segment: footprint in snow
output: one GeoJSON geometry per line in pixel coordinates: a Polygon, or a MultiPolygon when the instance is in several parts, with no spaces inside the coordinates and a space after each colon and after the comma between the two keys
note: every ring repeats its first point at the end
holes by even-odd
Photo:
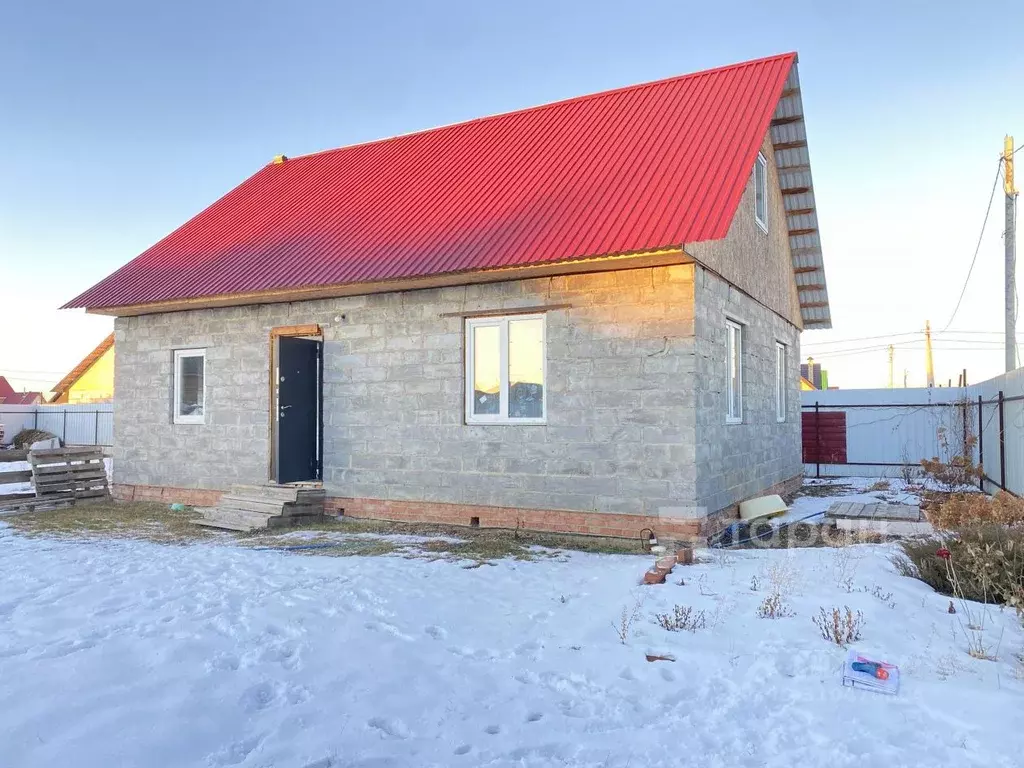
{"type": "Polygon", "coordinates": [[[468,754],[472,750],[472,746],[468,744],[464,744],[459,746],[454,750],[454,754],[459,756],[468,754]]]}
{"type": "Polygon", "coordinates": [[[249,687],[241,696],[239,702],[241,707],[247,712],[254,713],[267,708],[278,698],[278,692],[270,681],[264,681],[249,687]]]}
{"type": "Polygon", "coordinates": [[[208,765],[217,766],[224,766],[237,765],[245,761],[249,754],[250,754],[260,745],[260,739],[256,737],[249,738],[233,742],[207,758],[208,765]]]}
{"type": "Polygon", "coordinates": [[[435,625],[425,627],[424,633],[435,639],[440,640],[446,639],[448,635],[447,631],[443,628],[435,625]]]}
{"type": "Polygon", "coordinates": [[[668,682],[675,682],[676,678],[675,674],[671,670],[666,667],[663,667],[660,672],[662,679],[668,682]]]}
{"type": "Polygon", "coordinates": [[[486,733],[492,735],[496,735],[500,733],[501,729],[500,725],[494,724],[488,726],[484,729],[486,733]]]}
{"type": "Polygon", "coordinates": [[[526,722],[536,722],[542,719],[543,714],[539,712],[530,712],[526,718],[526,722]]]}
{"type": "Polygon", "coordinates": [[[238,657],[230,654],[221,654],[206,661],[206,667],[207,671],[221,670],[219,671],[237,671],[240,665],[240,661],[238,657]]]}
{"type": "Polygon", "coordinates": [[[404,739],[409,737],[410,733],[407,727],[401,720],[388,718],[374,717],[369,720],[367,725],[381,732],[382,734],[393,738],[404,739]]]}

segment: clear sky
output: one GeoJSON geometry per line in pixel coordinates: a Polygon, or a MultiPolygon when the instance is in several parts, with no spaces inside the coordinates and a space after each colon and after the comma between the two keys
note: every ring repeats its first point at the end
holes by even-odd
{"type": "MultiPolygon", "coordinates": [[[[518,0],[514,3],[385,1],[372,3],[223,1],[53,0],[6,5],[0,32],[0,148],[0,370],[18,387],[50,387],[109,331],[112,320],[55,308],[123,264],[279,154],[297,155],[790,50],[798,52],[834,330],[805,332],[802,344],[830,371],[830,383],[844,387],[886,385],[886,350],[838,354],[836,350],[886,344],[886,339],[837,345],[834,340],[919,331],[927,318],[939,330],[949,321],[974,250],[1005,132],[1024,140],[1024,53],[1001,20],[1009,5],[977,2],[753,3],[518,0]]],[[[998,193],[977,265],[952,329],[936,338],[936,376],[943,382],[966,367],[973,382],[1002,369],[1002,196],[998,193]]],[[[897,379],[906,367],[911,386],[924,384],[920,336],[897,336],[897,379]]]]}

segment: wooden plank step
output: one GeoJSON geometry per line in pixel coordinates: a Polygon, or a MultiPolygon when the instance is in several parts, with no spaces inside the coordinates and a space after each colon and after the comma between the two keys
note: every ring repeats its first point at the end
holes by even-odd
{"type": "Polygon", "coordinates": [[[0,472],[0,484],[6,484],[28,482],[32,480],[32,471],[30,470],[4,472],[0,472]]]}
{"type": "Polygon", "coordinates": [[[299,489],[286,486],[261,485],[232,485],[229,494],[236,497],[270,500],[277,501],[281,503],[296,501],[299,489]]]}
{"type": "Polygon", "coordinates": [[[220,519],[200,519],[191,521],[195,525],[222,530],[229,530],[243,532],[248,532],[253,529],[252,526],[233,522],[228,520],[220,519]]]}
{"type": "Polygon", "coordinates": [[[324,523],[327,518],[322,514],[308,514],[284,516],[272,517],[268,519],[268,528],[273,529],[324,523]]]}
{"type": "Polygon", "coordinates": [[[324,507],[323,503],[313,503],[309,504],[285,504],[281,511],[281,516],[287,517],[308,515],[312,514],[317,515],[322,515],[324,511],[324,507]]]}
{"type": "Polygon", "coordinates": [[[29,453],[28,449],[12,449],[8,450],[0,450],[0,463],[27,461],[29,453]]]}
{"type": "Polygon", "coordinates": [[[257,512],[264,512],[270,514],[280,514],[286,502],[277,501],[272,499],[243,496],[232,494],[228,494],[221,497],[217,504],[218,508],[229,508],[257,512]]]}
{"type": "Polygon", "coordinates": [[[203,518],[209,520],[217,520],[232,521],[246,524],[248,528],[266,528],[269,515],[241,510],[225,509],[217,507],[203,509],[203,518]]]}

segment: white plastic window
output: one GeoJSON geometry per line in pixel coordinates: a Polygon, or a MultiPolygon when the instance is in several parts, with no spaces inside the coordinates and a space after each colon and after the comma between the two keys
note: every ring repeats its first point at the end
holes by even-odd
{"type": "Polygon", "coordinates": [[[205,422],[205,350],[201,349],[174,351],[173,422],[180,424],[200,424],[205,422]]]}
{"type": "Polygon", "coordinates": [[[776,417],[778,422],[784,422],[786,419],[786,408],[787,404],[786,399],[787,384],[786,359],[786,346],[780,342],[776,342],[776,417]]]}
{"type": "Polygon", "coordinates": [[[466,422],[470,424],[542,424],[546,422],[546,391],[545,316],[541,315],[515,315],[502,317],[471,318],[466,320],[466,422]]]}
{"type": "Polygon", "coordinates": [[[726,423],[742,423],[742,326],[732,320],[726,320],[726,348],[728,369],[727,388],[727,402],[726,423]]]}
{"type": "Polygon", "coordinates": [[[767,162],[763,154],[759,153],[756,160],[753,173],[754,189],[754,207],[755,219],[759,226],[767,232],[768,227],[767,212],[767,162]]]}

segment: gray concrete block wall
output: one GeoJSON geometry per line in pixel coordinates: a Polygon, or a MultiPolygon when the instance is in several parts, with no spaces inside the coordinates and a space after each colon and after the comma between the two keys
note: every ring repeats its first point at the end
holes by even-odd
{"type": "Polygon", "coordinates": [[[695,278],[696,355],[697,374],[701,384],[700,404],[696,411],[697,425],[696,435],[697,503],[711,513],[757,495],[768,487],[802,474],[799,375],[799,329],[754,299],[702,267],[697,267],[695,278]],[[743,419],[741,424],[726,424],[728,370],[726,348],[726,319],[742,323],[742,367],[743,419]],[[786,344],[787,387],[786,418],[781,424],[777,421],[775,392],[776,340],[786,344]]]}
{"type": "Polygon", "coordinates": [[[116,324],[115,479],[117,483],[224,489],[234,482],[266,482],[269,455],[268,332],[274,326],[319,323],[324,330],[325,486],[331,495],[617,513],[695,515],[697,393],[694,351],[694,267],[682,265],[292,303],[189,311],[118,319],[116,324]],[[469,426],[464,423],[463,318],[444,314],[567,303],[572,307],[547,312],[548,424],[540,426],[469,426]],[[174,425],[171,418],[172,356],[175,348],[207,349],[207,423],[202,425],[174,425]]]}
{"type": "Polygon", "coordinates": [[[726,237],[720,240],[689,244],[685,248],[687,253],[798,326],[802,326],[798,293],[793,275],[786,212],[774,156],[770,130],[763,139],[761,150],[767,161],[768,229],[767,234],[756,221],[754,213],[754,187],[752,178],[748,177],[741,200],[726,237]]]}

